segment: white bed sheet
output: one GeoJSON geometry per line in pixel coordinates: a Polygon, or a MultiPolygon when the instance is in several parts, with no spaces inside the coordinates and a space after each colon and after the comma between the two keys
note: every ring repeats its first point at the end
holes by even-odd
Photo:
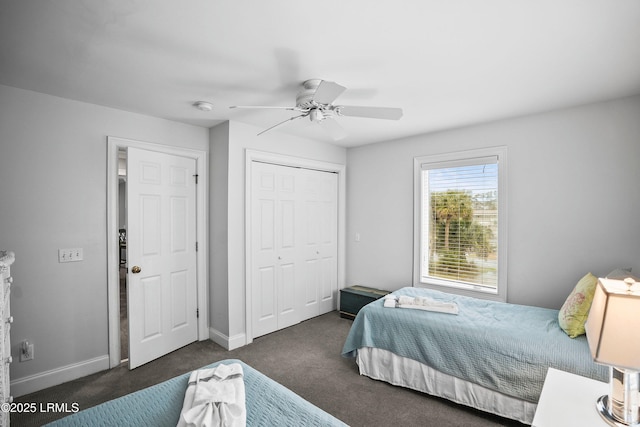
{"type": "Polygon", "coordinates": [[[358,349],[356,361],[359,367],[360,374],[375,379],[447,399],[451,401],[528,424],[532,423],[537,404],[502,394],[477,384],[471,383],[441,372],[412,359],[402,357],[383,349],[367,347],[358,349]]]}

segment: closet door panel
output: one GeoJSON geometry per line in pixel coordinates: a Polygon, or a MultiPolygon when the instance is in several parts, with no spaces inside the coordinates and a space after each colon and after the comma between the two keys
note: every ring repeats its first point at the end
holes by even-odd
{"type": "Polygon", "coordinates": [[[279,285],[277,295],[278,316],[277,329],[281,329],[297,323],[300,321],[296,308],[296,268],[294,263],[285,263],[280,265],[280,275],[278,279],[279,285]]]}
{"type": "Polygon", "coordinates": [[[254,332],[259,336],[273,331],[277,326],[276,297],[276,273],[274,267],[265,267],[258,270],[254,278],[253,288],[254,288],[253,308],[254,324],[254,332]]]}
{"type": "Polygon", "coordinates": [[[301,307],[303,319],[307,319],[316,316],[320,314],[318,306],[318,275],[320,270],[318,261],[319,247],[318,248],[319,239],[317,191],[315,192],[313,175],[309,171],[305,171],[303,178],[304,183],[303,188],[303,192],[301,196],[302,226],[304,233],[302,237],[303,241],[301,255],[304,265],[303,276],[301,279],[301,307]]]}
{"type": "Polygon", "coordinates": [[[337,279],[337,174],[306,169],[252,162],[251,167],[251,226],[249,230],[251,246],[248,251],[252,274],[250,287],[253,311],[252,315],[253,337],[257,337],[336,309],[337,279]],[[273,273],[270,277],[274,282],[267,282],[257,272],[268,267],[273,273]]]}
{"type": "Polygon", "coordinates": [[[251,297],[252,317],[252,326],[254,336],[264,335],[277,329],[278,312],[277,303],[277,279],[279,267],[277,261],[277,245],[276,212],[277,202],[275,198],[276,192],[276,178],[274,171],[263,168],[257,168],[252,175],[252,204],[251,223],[249,228],[251,239],[251,273],[252,293],[251,297]]]}
{"type": "Polygon", "coordinates": [[[336,309],[337,293],[337,260],[338,206],[337,202],[338,190],[338,174],[312,171],[315,179],[315,199],[313,219],[313,227],[315,231],[313,247],[318,265],[318,270],[316,274],[316,289],[318,301],[317,315],[326,313],[336,309]]]}
{"type": "Polygon", "coordinates": [[[274,223],[276,231],[276,243],[277,247],[276,254],[279,271],[277,278],[277,292],[276,296],[278,312],[277,330],[297,323],[301,320],[299,310],[296,303],[298,294],[297,281],[299,266],[297,255],[299,244],[299,227],[297,223],[298,211],[297,190],[298,186],[297,169],[273,165],[264,165],[274,171],[276,178],[276,186],[275,199],[278,207],[274,223]]]}

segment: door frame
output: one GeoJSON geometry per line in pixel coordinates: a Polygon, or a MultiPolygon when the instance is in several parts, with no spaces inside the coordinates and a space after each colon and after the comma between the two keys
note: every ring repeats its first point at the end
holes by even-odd
{"type": "Polygon", "coordinates": [[[196,270],[197,304],[199,312],[198,323],[198,341],[209,339],[208,326],[208,228],[207,220],[208,214],[208,154],[204,151],[139,141],[117,137],[107,136],[107,262],[108,302],[108,332],[109,364],[111,369],[121,364],[120,353],[119,264],[118,225],[119,202],[118,195],[118,149],[132,147],[190,158],[196,160],[196,169],[198,176],[198,184],[196,188],[196,239],[198,243],[198,250],[196,254],[197,266],[196,270]]]}
{"type": "MultiPolygon", "coordinates": [[[[252,287],[251,274],[252,260],[251,227],[252,167],[254,161],[278,165],[310,169],[338,174],[338,193],[337,197],[338,209],[337,240],[337,292],[344,288],[346,271],[345,267],[346,253],[346,165],[328,162],[256,150],[246,149],[245,154],[245,296],[245,314],[246,344],[253,343],[252,308],[252,287]]],[[[336,303],[339,304],[339,297],[336,297],[336,303]]]]}

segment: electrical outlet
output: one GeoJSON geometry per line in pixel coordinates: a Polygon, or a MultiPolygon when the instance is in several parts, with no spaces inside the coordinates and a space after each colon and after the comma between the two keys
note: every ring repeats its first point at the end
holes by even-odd
{"type": "Polygon", "coordinates": [[[59,263],[73,262],[82,261],[83,259],[83,248],[69,248],[67,249],[59,249],[58,252],[59,263]]]}
{"type": "Polygon", "coordinates": [[[29,342],[25,340],[21,343],[20,350],[20,362],[22,362],[35,359],[34,358],[34,344],[29,342]]]}

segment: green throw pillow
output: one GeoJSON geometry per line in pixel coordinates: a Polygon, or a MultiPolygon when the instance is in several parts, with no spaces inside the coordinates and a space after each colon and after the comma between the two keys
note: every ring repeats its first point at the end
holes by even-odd
{"type": "Polygon", "coordinates": [[[590,273],[587,273],[576,285],[564,303],[559,312],[558,317],[558,321],[561,328],[566,332],[569,337],[574,338],[585,333],[585,323],[589,313],[598,279],[590,273]]]}

